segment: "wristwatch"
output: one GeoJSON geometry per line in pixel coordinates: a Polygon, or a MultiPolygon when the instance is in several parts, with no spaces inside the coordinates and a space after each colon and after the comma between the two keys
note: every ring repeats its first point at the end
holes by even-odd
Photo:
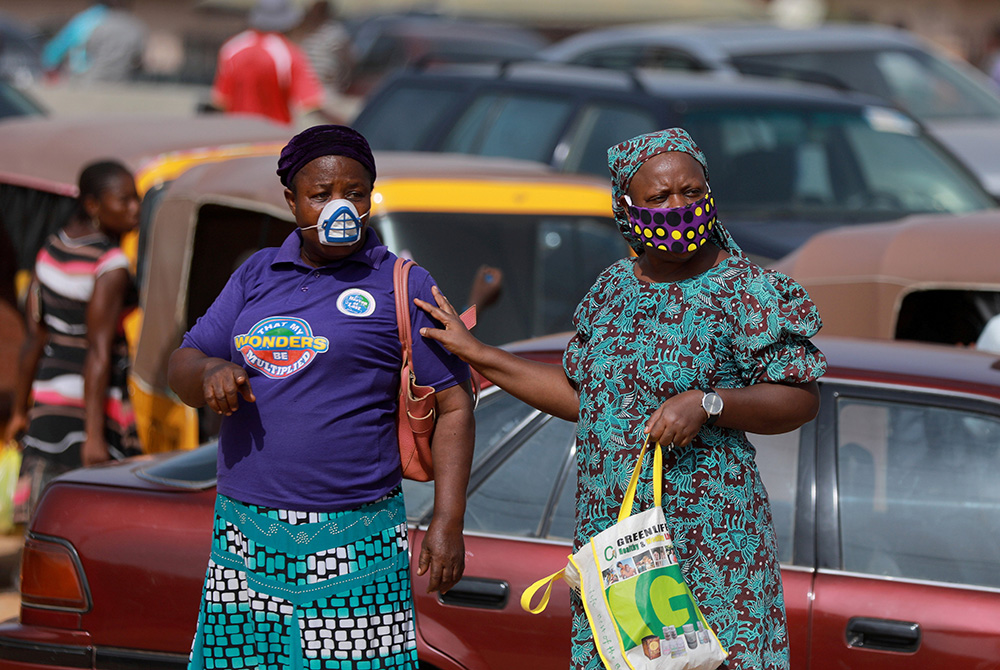
{"type": "Polygon", "coordinates": [[[710,426],[714,425],[721,414],[723,410],[724,404],[720,395],[712,388],[702,389],[704,394],[701,402],[701,406],[708,416],[705,425],[710,426]]]}

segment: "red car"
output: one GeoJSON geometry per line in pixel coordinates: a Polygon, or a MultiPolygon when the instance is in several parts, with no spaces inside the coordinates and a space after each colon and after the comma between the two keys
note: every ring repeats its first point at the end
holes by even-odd
{"type": "MultiPolygon", "coordinates": [[[[781,553],[793,669],[1000,668],[1000,378],[1000,362],[990,355],[944,346],[818,339],[832,366],[822,381],[822,408],[816,420],[787,435],[753,437],[773,506],[781,553]]],[[[21,619],[0,625],[0,668],[183,668],[193,634],[209,549],[214,492],[215,446],[143,459],[77,471],[51,484],[32,522],[24,554],[21,619]]],[[[536,411],[494,388],[485,392],[479,407],[476,452],[466,520],[467,565],[464,580],[445,596],[425,594],[426,578],[415,579],[419,653],[422,670],[526,668],[564,670],[569,662],[568,588],[561,583],[544,615],[524,614],[517,601],[525,586],[565,565],[573,526],[575,479],[575,425],[536,411]]],[[[432,502],[431,485],[406,483],[413,546],[418,548],[432,502]]],[[[566,337],[555,336],[514,347],[542,360],[558,362],[566,337]]]]}

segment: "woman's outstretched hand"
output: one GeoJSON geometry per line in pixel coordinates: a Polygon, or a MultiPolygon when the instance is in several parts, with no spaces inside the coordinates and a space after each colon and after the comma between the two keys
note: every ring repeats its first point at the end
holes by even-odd
{"type": "Polygon", "coordinates": [[[418,298],[414,298],[414,303],[442,325],[442,328],[420,328],[421,336],[434,340],[440,343],[450,352],[468,363],[474,359],[477,348],[482,347],[482,343],[472,335],[461,319],[457,311],[437,286],[433,286],[432,291],[436,301],[436,306],[418,298]]]}
{"type": "Polygon", "coordinates": [[[665,447],[672,444],[676,447],[686,446],[695,438],[707,418],[701,403],[703,392],[699,390],[691,390],[673,396],[660,405],[652,414],[646,424],[644,432],[649,435],[650,442],[658,442],[665,447]]]}

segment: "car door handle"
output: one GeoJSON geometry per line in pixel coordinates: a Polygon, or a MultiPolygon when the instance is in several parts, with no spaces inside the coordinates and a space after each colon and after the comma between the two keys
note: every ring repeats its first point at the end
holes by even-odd
{"type": "Polygon", "coordinates": [[[917,651],[919,647],[921,634],[919,623],[892,620],[858,617],[853,617],[848,623],[846,631],[847,642],[849,646],[869,649],[910,653],[917,651]]]}
{"type": "Polygon", "coordinates": [[[464,577],[445,593],[438,595],[438,600],[443,604],[455,606],[491,609],[503,609],[508,602],[510,589],[506,581],[472,577],[464,577]]]}

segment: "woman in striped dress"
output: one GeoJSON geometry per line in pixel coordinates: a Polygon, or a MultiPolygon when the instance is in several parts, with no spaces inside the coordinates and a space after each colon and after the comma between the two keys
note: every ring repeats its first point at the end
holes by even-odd
{"type": "Polygon", "coordinates": [[[106,161],[89,164],[80,174],[77,207],[70,221],[48,240],[38,255],[27,305],[27,334],[20,361],[14,408],[8,430],[8,439],[26,430],[22,443],[24,448],[15,517],[18,522],[27,522],[46,483],[64,471],[139,452],[127,387],[128,351],[122,328],[122,318],[137,302],[127,258],[119,247],[120,236],[137,227],[140,201],[131,172],[121,163],[106,161]]]}

